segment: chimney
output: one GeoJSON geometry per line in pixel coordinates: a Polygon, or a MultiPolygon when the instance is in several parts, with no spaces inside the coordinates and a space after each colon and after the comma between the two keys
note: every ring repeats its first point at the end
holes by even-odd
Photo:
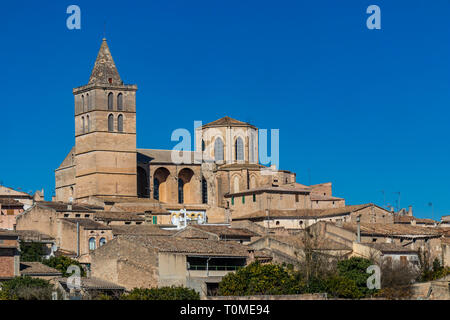
{"type": "Polygon", "coordinates": [[[359,215],[356,217],[357,227],[357,243],[360,243],[361,241],[361,236],[360,223],[360,219],[361,215],[359,215]]]}
{"type": "Polygon", "coordinates": [[[408,210],[408,214],[409,216],[413,216],[413,214],[412,205],[410,205],[408,210]]]}

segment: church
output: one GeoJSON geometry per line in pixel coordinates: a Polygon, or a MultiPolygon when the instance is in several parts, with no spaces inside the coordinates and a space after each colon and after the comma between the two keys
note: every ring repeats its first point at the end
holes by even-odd
{"type": "Polygon", "coordinates": [[[267,174],[267,167],[259,164],[258,137],[258,128],[254,125],[231,118],[227,116],[196,128],[195,137],[195,151],[180,151],[182,157],[193,160],[183,164],[173,160],[173,150],[141,149],[136,148],[136,101],[137,85],[123,84],[106,40],[103,40],[88,83],[74,89],[75,144],[60,166],[55,171],[55,201],[64,202],[86,203],[103,206],[108,211],[125,211],[150,214],[152,223],[182,226],[188,223],[229,223],[234,217],[271,208],[284,209],[311,209],[343,207],[346,200],[332,196],[330,183],[308,186],[297,183],[295,173],[280,169],[267,174]]]}

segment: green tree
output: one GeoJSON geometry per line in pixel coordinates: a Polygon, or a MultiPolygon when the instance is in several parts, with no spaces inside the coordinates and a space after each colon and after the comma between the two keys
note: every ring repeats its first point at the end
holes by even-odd
{"type": "Polygon", "coordinates": [[[358,299],[363,297],[364,295],[358,286],[357,287],[356,281],[343,276],[333,276],[326,280],[326,292],[332,296],[337,298],[358,299]]]}
{"type": "MultiPolygon", "coordinates": [[[[354,281],[359,292],[354,294],[361,297],[372,294],[376,291],[368,289],[367,284],[367,279],[371,276],[366,271],[369,266],[373,264],[370,260],[363,258],[357,257],[353,257],[346,260],[342,260],[337,263],[338,276],[354,281]]],[[[348,282],[349,286],[351,284],[348,282]]]]}
{"type": "Polygon", "coordinates": [[[195,290],[187,288],[180,286],[170,286],[172,287],[150,288],[134,288],[130,293],[122,295],[121,299],[124,300],[200,300],[200,296],[195,290]]]}
{"type": "Polygon", "coordinates": [[[3,288],[0,292],[0,300],[51,300],[52,295],[53,287],[48,281],[41,279],[32,278],[28,276],[22,276],[20,277],[16,277],[10,280],[3,282],[1,286],[3,288]]]}
{"type": "Polygon", "coordinates": [[[219,284],[219,295],[228,296],[259,295],[268,295],[291,294],[299,293],[301,291],[302,285],[294,275],[281,265],[269,264],[262,265],[257,262],[255,262],[239,270],[235,273],[230,273],[225,276],[219,284]]]}
{"type": "Polygon", "coordinates": [[[85,276],[85,272],[81,264],[77,261],[69,258],[65,256],[59,256],[57,257],[52,257],[48,259],[43,260],[42,263],[48,266],[56,269],[62,272],[63,276],[64,277],[68,277],[72,274],[71,273],[67,273],[67,269],[72,265],[75,265],[79,267],[81,272],[81,276],[85,276]]]}
{"type": "Polygon", "coordinates": [[[20,241],[20,249],[21,261],[28,262],[42,262],[43,258],[44,254],[45,256],[44,246],[42,243],[38,242],[26,242],[20,241]]]}

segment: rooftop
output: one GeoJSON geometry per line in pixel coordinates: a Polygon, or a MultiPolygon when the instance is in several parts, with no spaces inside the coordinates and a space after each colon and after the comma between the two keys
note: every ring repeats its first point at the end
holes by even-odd
{"type": "Polygon", "coordinates": [[[159,236],[171,236],[175,232],[162,229],[160,227],[153,225],[112,225],[111,228],[114,236],[123,235],[136,235],[159,236]]]}
{"type": "MultiPolygon", "coordinates": [[[[441,233],[433,228],[417,226],[398,224],[392,224],[370,223],[361,223],[361,235],[371,235],[390,236],[417,237],[440,237],[441,233]]],[[[356,233],[357,227],[356,223],[344,223],[342,227],[345,229],[356,233]]]]}
{"type": "Polygon", "coordinates": [[[60,276],[63,274],[58,270],[50,267],[43,264],[39,262],[20,262],[20,274],[22,275],[35,276],[60,276]]]}
{"type": "Polygon", "coordinates": [[[390,243],[362,243],[362,245],[368,246],[380,251],[380,252],[388,254],[401,253],[417,253],[417,251],[412,249],[400,246],[390,243]]]}
{"type": "Polygon", "coordinates": [[[202,128],[219,127],[229,126],[240,127],[251,127],[256,128],[256,127],[246,122],[240,121],[232,118],[228,116],[226,116],[219,119],[206,124],[202,126],[202,128]]]}
{"type": "Polygon", "coordinates": [[[108,222],[113,221],[145,221],[145,219],[142,215],[138,215],[137,213],[122,212],[106,211],[101,211],[103,212],[98,212],[94,213],[94,219],[96,220],[108,222]]]}
{"type": "Polygon", "coordinates": [[[62,218],[61,220],[71,223],[76,224],[77,222],[81,226],[86,230],[111,230],[111,227],[98,222],[96,222],[90,219],[78,218],[62,218]]]}
{"type": "Polygon", "coordinates": [[[275,186],[266,186],[264,187],[259,187],[245,190],[235,193],[230,193],[225,195],[225,197],[239,196],[246,195],[264,193],[273,193],[280,194],[278,193],[289,194],[308,194],[310,193],[310,189],[306,188],[302,188],[289,186],[281,186],[277,187],[275,186]]]}
{"type": "MultiPolygon", "coordinates": [[[[83,289],[92,290],[125,290],[125,288],[119,285],[103,280],[96,278],[90,278],[82,277],[81,280],[81,286],[83,289]]],[[[58,281],[59,282],[64,285],[67,285],[67,279],[69,278],[59,278],[58,281]]]]}
{"type": "Polygon", "coordinates": [[[93,212],[96,210],[103,210],[103,207],[87,204],[73,204],[61,202],[60,202],[38,201],[40,202],[36,202],[36,205],[43,208],[46,208],[54,210],[58,212],[93,212]],[[70,205],[72,206],[71,210],[69,210],[70,205]]]}

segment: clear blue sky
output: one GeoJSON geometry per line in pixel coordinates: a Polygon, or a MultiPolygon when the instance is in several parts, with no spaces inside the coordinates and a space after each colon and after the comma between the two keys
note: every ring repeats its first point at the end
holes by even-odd
{"type": "Polygon", "coordinates": [[[413,205],[417,217],[431,217],[430,201],[434,204],[434,218],[450,213],[449,127],[450,85],[450,2],[446,0],[420,1],[339,1],[333,0],[299,1],[176,0],[128,1],[46,1],[3,2],[0,6],[0,66],[2,76],[0,80],[1,96],[0,180],[6,185],[26,191],[44,188],[48,198],[54,190],[54,172],[74,144],[73,88],[87,83],[102,38],[105,20],[109,46],[124,82],[138,84],[138,148],[172,148],[171,133],[175,128],[192,128],[194,119],[205,123],[227,115],[267,129],[280,128],[280,168],[297,172],[297,181],[305,184],[333,181],[335,195],[345,197],[348,204],[372,202],[383,205],[382,189],[386,194],[386,202],[393,204],[397,198],[396,192],[401,191],[401,207],[413,205]],[[82,15],[81,30],[67,30],[66,25],[66,8],[72,4],[80,5],[82,15]],[[381,30],[368,30],[366,9],[371,3],[381,7],[381,30]]]}

